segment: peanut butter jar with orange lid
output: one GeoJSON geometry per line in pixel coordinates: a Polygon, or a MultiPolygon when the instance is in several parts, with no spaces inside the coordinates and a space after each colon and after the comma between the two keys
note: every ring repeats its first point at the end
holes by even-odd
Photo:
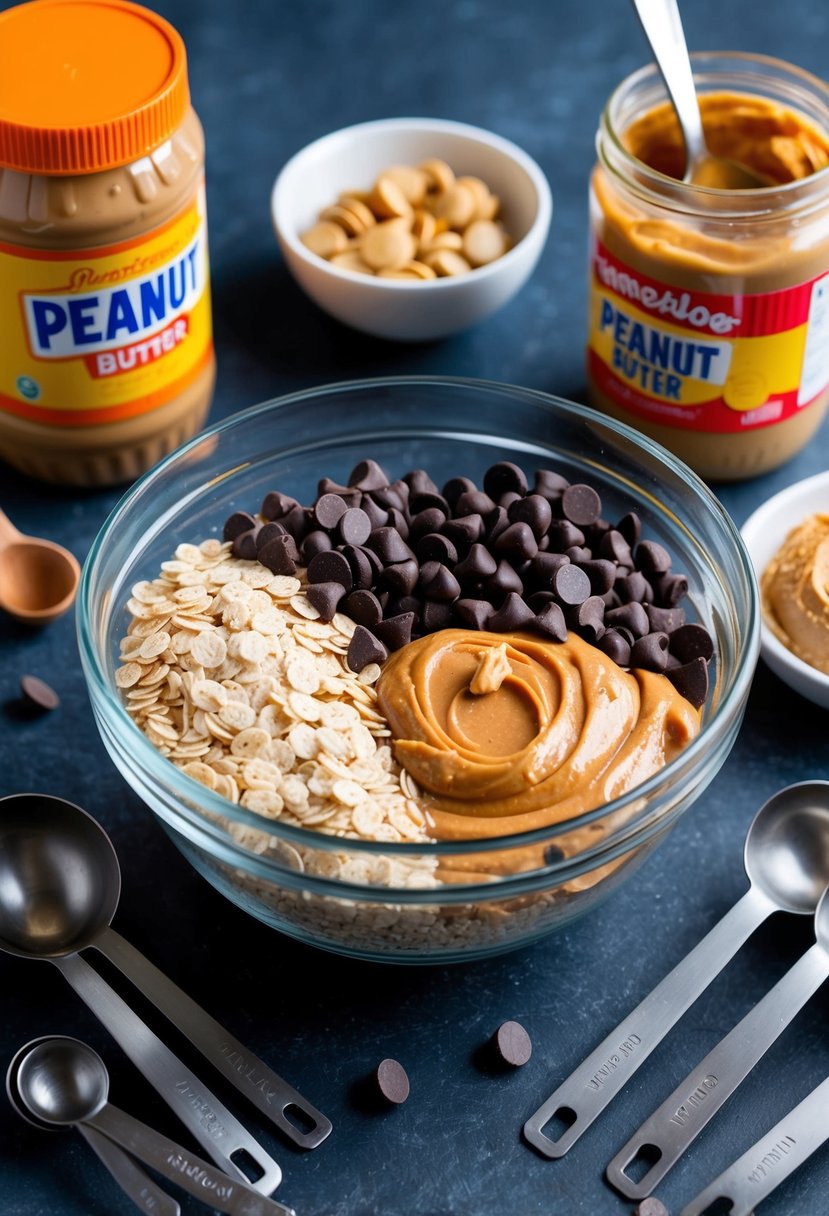
{"type": "Polygon", "coordinates": [[[133,479],[201,428],[209,408],[215,378],[204,189],[204,144],[201,126],[191,105],[184,43],[170,23],[146,8],[117,0],[34,0],[0,13],[0,458],[28,474],[56,482],[88,486],[113,484],[133,479]]]}
{"type": "Polygon", "coordinates": [[[829,399],[829,86],[799,68],[767,57],[734,53],[692,55],[707,145],[714,155],[747,165],[767,184],[743,190],[683,183],[684,147],[678,124],[655,65],[634,73],[617,88],[602,114],[597,139],[597,161],[590,182],[590,232],[588,378],[591,403],[663,443],[708,480],[745,479],[781,465],[805,445],[821,424],[829,399]]]}

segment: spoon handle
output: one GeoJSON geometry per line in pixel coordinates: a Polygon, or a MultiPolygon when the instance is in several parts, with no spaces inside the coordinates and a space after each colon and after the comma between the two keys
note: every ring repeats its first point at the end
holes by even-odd
{"type": "Polygon", "coordinates": [[[829,974],[829,954],[817,943],[807,951],[766,995],[708,1054],[634,1134],[607,1167],[606,1179],[626,1197],[635,1200],[646,1197],[670,1170],[687,1148],[731,1095],[829,974]],[[645,1174],[635,1182],[624,1170],[640,1155],[652,1164],[645,1174]]]}
{"type": "Polygon", "coordinates": [[[256,1191],[246,1182],[231,1178],[183,1147],[108,1102],[96,1113],[83,1121],[84,1125],[99,1131],[148,1166],[215,1209],[231,1216],[295,1216],[294,1210],[256,1191]]]}
{"type": "Polygon", "coordinates": [[[180,1204],[155,1183],[145,1171],[118,1145],[93,1127],[77,1125],[84,1138],[125,1194],[140,1210],[153,1216],[180,1216],[180,1204]]]}
{"type": "Polygon", "coordinates": [[[707,154],[697,96],[685,38],[676,0],[632,0],[633,4],[678,117],[686,147],[686,170],[694,163],[703,159],[707,154]]]}
{"type": "Polygon", "coordinates": [[[94,944],[194,1045],[211,1063],[299,1147],[309,1149],[317,1147],[333,1130],[330,1120],[305,1099],[300,1093],[253,1054],[132,945],[109,927],[101,935],[94,944]],[[286,1111],[297,1110],[310,1127],[300,1128],[287,1117],[286,1111]]]}
{"type": "Polygon", "coordinates": [[[0,547],[4,547],[7,545],[23,539],[23,535],[11,522],[7,515],[0,508],[0,547]]]}
{"type": "Polygon", "coordinates": [[[267,1195],[279,1185],[282,1175],[280,1167],[235,1117],[173,1053],[97,972],[77,954],[50,960],[57,966],[74,990],[88,1005],[128,1056],[178,1116],[214,1161],[233,1178],[248,1180],[232,1158],[243,1151],[251,1157],[263,1174],[254,1185],[267,1195]]]}
{"type": "Polygon", "coordinates": [[[546,1157],[559,1158],[568,1151],[623,1087],[684,1013],[719,973],[749,936],[776,908],[755,888],[750,888],[697,945],[591,1053],[526,1122],[523,1129],[526,1140],[546,1157]],[[544,1133],[544,1126],[557,1115],[566,1126],[556,1140],[544,1133]]]}
{"type": "Polygon", "coordinates": [[[701,1216],[715,1200],[721,1197],[730,1203],[729,1216],[750,1216],[756,1206],[801,1165],[829,1138],[829,1078],[827,1078],[684,1208],[679,1216],[701,1216]]]}

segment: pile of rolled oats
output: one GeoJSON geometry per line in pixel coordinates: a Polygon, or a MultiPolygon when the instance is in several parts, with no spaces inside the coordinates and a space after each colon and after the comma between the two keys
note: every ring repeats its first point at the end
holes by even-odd
{"type": "MultiPolygon", "coordinates": [[[[258,562],[232,557],[229,543],[179,544],[173,560],[162,562],[160,577],[135,584],[127,608],[132,618],[114,678],[128,710],[154,747],[199,783],[261,816],[343,838],[389,842],[430,842],[426,819],[410,777],[396,765],[388,742],[389,728],[377,708],[374,686],[381,669],[374,663],[354,674],[345,659],[355,622],[340,614],[325,624],[303,592],[303,577],[275,576],[258,562]]],[[[273,851],[299,869],[355,882],[408,887],[435,886],[434,861],[384,857],[358,858],[346,851],[296,849],[261,831],[227,820],[225,826],[237,841],[258,854],[273,851]]]]}

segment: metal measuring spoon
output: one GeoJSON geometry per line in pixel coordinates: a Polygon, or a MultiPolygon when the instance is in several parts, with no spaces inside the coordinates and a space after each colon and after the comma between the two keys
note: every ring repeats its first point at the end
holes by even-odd
{"type": "Polygon", "coordinates": [[[829,1137],[829,1078],[827,1078],[684,1208],[679,1216],[702,1216],[718,1200],[727,1206],[728,1216],[751,1216],[754,1208],[811,1156],[829,1137]]]}
{"type": "Polygon", "coordinates": [[[694,79],[676,0],[632,0],[634,6],[671,100],[682,132],[686,154],[686,168],[683,181],[690,184],[733,190],[761,188],[773,184],[743,164],[711,154],[706,144],[694,79]]]}
{"type": "Polygon", "coordinates": [[[812,781],[792,785],[777,792],[759,810],[749,828],[744,847],[744,865],[751,884],[748,891],[681,962],[654,989],[602,1042],[523,1126],[526,1140],[547,1157],[562,1157],[606,1107],[695,1000],[703,992],[752,933],[772,913],[779,910],[812,916],[829,878],[829,781],[812,781]],[[567,1126],[555,1141],[542,1130],[557,1115],[567,1126]]]}
{"type": "Polygon", "coordinates": [[[0,949],[21,957],[42,958],[52,963],[97,1016],[126,1053],[216,1163],[231,1176],[248,1181],[234,1157],[246,1153],[262,1173],[254,1185],[264,1193],[270,1194],[281,1183],[282,1169],[232,1113],[162,1041],[107,982],[76,951],[88,944],[97,923],[105,923],[114,914],[120,891],[120,876],[110,841],[92,818],[58,799],[23,795],[0,800],[0,949]],[[66,832],[66,806],[74,811],[73,823],[86,824],[85,831],[66,832]]]}
{"type": "Polygon", "coordinates": [[[783,977],[713,1049],[644,1123],[608,1165],[606,1172],[607,1181],[631,1200],[643,1198],[659,1183],[829,975],[829,890],[828,886],[815,912],[816,942],[783,977]],[[632,1180],[624,1170],[641,1154],[646,1154],[651,1166],[639,1180],[632,1180]]]}
{"type": "Polygon", "coordinates": [[[102,953],[132,981],[200,1052],[298,1147],[315,1149],[332,1131],[331,1121],[233,1036],[137,950],[109,926],[117,908],[120,891],[120,870],[114,847],[101,825],[89,814],[68,801],[44,795],[30,794],[0,798],[0,948],[24,957],[45,958],[58,965],[73,986],[78,976],[73,953],[92,946],[102,953]],[[305,1124],[300,1128],[291,1119],[297,1113],[305,1124]]]}
{"type": "Polygon", "coordinates": [[[21,1052],[14,1079],[7,1075],[7,1085],[13,1086],[21,1102],[32,1115],[48,1124],[94,1129],[159,1173],[214,1208],[231,1216],[296,1216],[292,1209],[263,1195],[244,1182],[233,1179],[136,1119],[108,1103],[109,1077],[103,1061],[89,1046],[73,1038],[56,1037],[27,1044],[21,1052]]]}
{"type": "MultiPolygon", "coordinates": [[[[160,1187],[124,1150],[95,1128],[79,1125],[78,1130],[116,1182],[137,1207],[151,1216],[180,1216],[180,1204],[160,1187]]],[[[7,1070],[6,1089],[11,1105],[19,1116],[35,1128],[52,1132],[59,1130],[54,1123],[47,1122],[33,1114],[23,1103],[18,1090],[17,1075],[21,1060],[33,1046],[50,1040],[54,1036],[44,1036],[30,1042],[16,1053],[7,1070]]]]}
{"type": "Polygon", "coordinates": [[[47,624],[66,612],[74,600],[80,577],[79,563],[73,554],[53,541],[23,534],[15,527],[4,513],[0,510],[0,608],[24,623],[38,625],[47,624]]]}

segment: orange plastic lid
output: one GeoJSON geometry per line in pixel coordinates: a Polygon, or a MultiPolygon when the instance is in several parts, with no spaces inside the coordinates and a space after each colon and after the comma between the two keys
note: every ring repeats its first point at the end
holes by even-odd
{"type": "Polygon", "coordinates": [[[34,174],[57,175],[92,173],[135,161],[162,144],[181,123],[190,104],[185,49],[180,35],[164,18],[141,6],[120,0],[32,0],[0,13],[0,166],[34,174]]]}

